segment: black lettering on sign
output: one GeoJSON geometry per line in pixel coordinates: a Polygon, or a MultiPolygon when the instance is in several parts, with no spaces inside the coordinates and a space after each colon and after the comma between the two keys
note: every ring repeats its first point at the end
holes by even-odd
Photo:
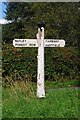
{"type": "Polygon", "coordinates": [[[18,40],[15,40],[15,42],[18,42],[18,40]]]}
{"type": "Polygon", "coordinates": [[[36,44],[29,44],[29,46],[36,46],[36,44]]]}
{"type": "Polygon", "coordinates": [[[53,41],[55,42],[59,42],[59,40],[55,40],[57,41],[53,41]]]}
{"type": "Polygon", "coordinates": [[[15,42],[26,42],[26,40],[22,39],[17,39],[19,40],[15,39],[15,42]]]}
{"type": "Polygon", "coordinates": [[[58,43],[60,41],[58,40],[46,40],[46,42],[49,42],[56,43],[54,42],[58,43]]]}
{"type": "Polygon", "coordinates": [[[15,46],[26,46],[28,44],[15,44],[15,46]]]}
{"type": "Polygon", "coordinates": [[[49,47],[60,47],[60,44],[47,44],[44,46],[49,47]]]}

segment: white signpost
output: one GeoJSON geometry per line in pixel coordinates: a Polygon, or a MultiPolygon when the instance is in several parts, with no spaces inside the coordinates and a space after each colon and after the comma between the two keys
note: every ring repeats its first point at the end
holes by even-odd
{"type": "MultiPolygon", "coordinates": [[[[37,40],[38,39],[14,39],[13,42],[13,46],[16,47],[39,47],[37,40]]],[[[65,41],[64,40],[56,39],[44,39],[44,47],[64,47],[65,43],[65,41]]]]}
{"type": "Polygon", "coordinates": [[[45,97],[45,93],[44,80],[44,47],[64,47],[65,45],[65,41],[64,40],[56,39],[44,39],[44,29],[43,25],[40,27],[38,27],[38,31],[37,36],[36,34],[37,39],[14,39],[13,42],[13,46],[16,47],[38,47],[38,54],[37,59],[38,57],[38,66],[37,81],[37,97],[40,98],[44,98],[45,97]]]}

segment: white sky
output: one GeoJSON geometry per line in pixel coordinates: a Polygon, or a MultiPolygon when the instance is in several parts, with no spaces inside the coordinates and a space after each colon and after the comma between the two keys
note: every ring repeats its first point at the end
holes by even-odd
{"type": "Polygon", "coordinates": [[[8,21],[4,19],[0,19],[0,24],[4,24],[11,23],[11,21],[8,21]]]}

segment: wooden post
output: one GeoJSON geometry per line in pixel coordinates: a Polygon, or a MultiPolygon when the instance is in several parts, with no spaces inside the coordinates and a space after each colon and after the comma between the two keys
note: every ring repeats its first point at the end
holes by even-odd
{"type": "Polygon", "coordinates": [[[65,41],[64,40],[56,39],[45,39],[44,41],[44,31],[45,23],[43,22],[39,22],[38,25],[38,32],[36,38],[37,36],[37,42],[36,39],[14,39],[13,42],[13,46],[16,47],[38,47],[38,53],[37,60],[38,58],[38,63],[37,72],[38,70],[37,75],[37,97],[40,98],[44,98],[45,96],[45,91],[44,87],[45,89],[44,84],[44,47],[64,47],[65,45],[65,41]]]}
{"type": "Polygon", "coordinates": [[[38,48],[38,68],[37,81],[37,96],[38,98],[42,98],[45,97],[45,93],[44,84],[44,29],[42,26],[41,29],[39,27],[38,30],[37,39],[39,47],[38,48]]]}

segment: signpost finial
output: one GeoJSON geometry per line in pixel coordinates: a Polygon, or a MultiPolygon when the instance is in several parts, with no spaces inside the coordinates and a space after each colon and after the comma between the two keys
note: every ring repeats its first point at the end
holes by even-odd
{"type": "Polygon", "coordinates": [[[37,26],[38,24],[38,29],[39,27],[42,33],[42,26],[44,29],[45,25],[45,22],[44,21],[38,22],[37,26]]]}

